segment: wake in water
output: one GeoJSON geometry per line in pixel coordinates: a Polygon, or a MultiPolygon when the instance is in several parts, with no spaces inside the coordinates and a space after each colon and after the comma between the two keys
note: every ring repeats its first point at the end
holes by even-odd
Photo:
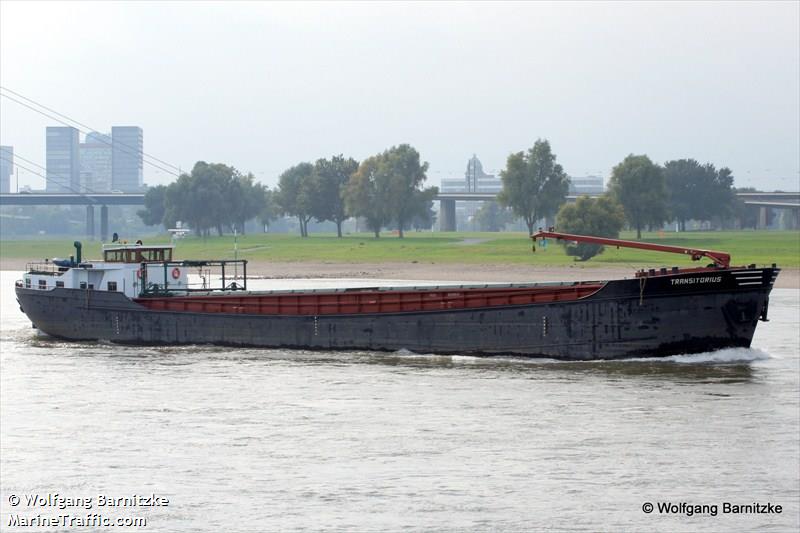
{"type": "MultiPolygon", "coordinates": [[[[636,357],[620,359],[603,359],[579,361],[570,361],[547,358],[532,358],[509,356],[482,357],[476,356],[451,356],[452,361],[468,364],[475,364],[495,362],[510,362],[535,365],[552,364],[563,365],[610,364],[639,363],[711,364],[741,364],[770,359],[774,356],[762,350],[754,348],[728,348],[719,350],[692,354],[684,354],[662,357],[636,357]]],[[[421,356],[404,350],[395,354],[400,357],[421,356]]],[[[433,355],[426,355],[426,357],[442,357],[433,355]]]]}
{"type": "MultiPolygon", "coordinates": [[[[729,348],[714,351],[692,354],[674,355],[659,359],[661,361],[669,361],[684,364],[703,364],[716,363],[720,364],[733,363],[745,363],[773,358],[771,355],[761,350],[753,348],[729,348]]],[[[648,358],[636,358],[635,361],[651,361],[654,359],[648,358]]]]}

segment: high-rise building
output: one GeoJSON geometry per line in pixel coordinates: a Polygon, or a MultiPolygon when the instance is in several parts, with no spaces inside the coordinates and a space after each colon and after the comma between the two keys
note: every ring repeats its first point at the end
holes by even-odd
{"type": "Polygon", "coordinates": [[[124,192],[137,192],[143,190],[143,133],[141,128],[136,126],[113,126],[112,131],[112,175],[111,186],[112,190],[124,192]]]}
{"type": "Polygon", "coordinates": [[[79,139],[79,133],[77,129],[72,127],[46,127],[46,192],[65,193],[79,192],[80,184],[79,139]]]}
{"type": "Polygon", "coordinates": [[[80,188],[82,192],[108,192],[112,190],[112,138],[108,135],[96,132],[91,132],[85,137],[85,142],[80,144],[80,188]]]}
{"type": "Polygon", "coordinates": [[[11,193],[11,177],[13,170],[13,146],[0,146],[0,193],[11,193]]]}

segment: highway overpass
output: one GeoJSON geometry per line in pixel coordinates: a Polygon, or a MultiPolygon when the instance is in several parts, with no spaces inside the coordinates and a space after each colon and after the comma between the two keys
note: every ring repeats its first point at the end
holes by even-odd
{"type": "MultiPolygon", "coordinates": [[[[745,204],[760,207],[759,214],[759,227],[766,227],[767,209],[795,209],[800,210],[800,192],[737,192],[737,197],[743,200],[745,204]]],[[[440,203],[440,210],[439,214],[441,231],[456,231],[456,212],[455,205],[457,201],[488,201],[496,199],[497,193],[459,192],[439,193],[436,198],[440,203]]],[[[566,202],[573,202],[581,195],[569,195],[566,202]]],[[[593,194],[587,196],[596,197],[600,194],[593,194]]]]}
{"type": "Polygon", "coordinates": [[[0,195],[0,206],[13,205],[106,205],[144,205],[144,193],[98,193],[86,194],[64,193],[6,193],[0,195]]]}
{"type": "Polygon", "coordinates": [[[144,193],[101,193],[85,194],[63,193],[5,193],[0,195],[0,206],[7,206],[14,205],[18,206],[77,205],[86,205],[86,235],[94,240],[95,233],[95,207],[100,206],[100,237],[103,242],[108,241],[108,206],[129,206],[144,205],[144,193]]]}

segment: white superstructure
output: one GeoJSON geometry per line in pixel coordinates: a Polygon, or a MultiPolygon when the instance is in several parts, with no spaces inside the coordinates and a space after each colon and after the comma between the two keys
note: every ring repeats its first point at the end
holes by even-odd
{"type": "Polygon", "coordinates": [[[75,243],[79,253],[77,260],[72,259],[47,261],[30,265],[21,283],[24,287],[45,290],[64,288],[122,292],[129,298],[138,297],[146,286],[148,291],[180,291],[188,288],[188,268],[178,263],[172,263],[173,245],[112,244],[103,246],[103,260],[80,261],[80,243],[75,243]]]}

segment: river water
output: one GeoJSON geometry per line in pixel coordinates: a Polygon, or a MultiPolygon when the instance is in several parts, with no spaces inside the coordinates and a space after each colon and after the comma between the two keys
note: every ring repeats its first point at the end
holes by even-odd
{"type": "Polygon", "coordinates": [[[220,348],[204,346],[139,348],[100,343],[68,343],[38,337],[14,301],[13,282],[19,273],[2,272],[0,296],[0,531],[95,531],[97,520],[146,519],[146,526],[107,528],[113,531],[282,531],[305,530],[389,531],[796,531],[800,524],[800,293],[789,288],[772,291],[769,323],[760,323],[752,348],[651,360],[582,363],[516,359],[359,352],[338,353],[220,348]],[[724,503],[781,505],[781,512],[735,514],[724,511],[724,503]],[[22,523],[67,515],[67,527],[22,527],[22,523]],[[665,513],[665,503],[678,504],[677,513],[665,513]],[[642,511],[648,502],[656,507],[650,514],[642,511]]]}

